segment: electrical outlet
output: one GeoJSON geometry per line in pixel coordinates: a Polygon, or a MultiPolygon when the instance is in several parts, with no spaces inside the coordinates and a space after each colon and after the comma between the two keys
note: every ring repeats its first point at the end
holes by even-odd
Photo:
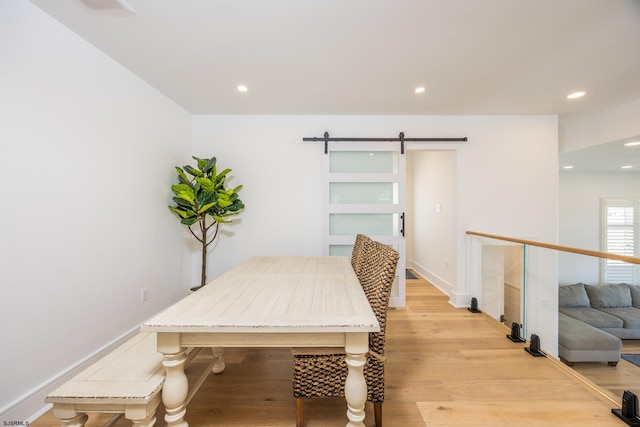
{"type": "Polygon", "coordinates": [[[140,296],[141,302],[146,302],[148,299],[148,288],[143,288],[142,290],[141,288],[140,296]]]}

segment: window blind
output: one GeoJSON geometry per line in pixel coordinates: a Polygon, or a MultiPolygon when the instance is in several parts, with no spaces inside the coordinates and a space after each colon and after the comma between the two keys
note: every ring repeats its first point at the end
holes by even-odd
{"type": "MultiPolygon", "coordinates": [[[[638,252],[638,208],[638,200],[605,199],[603,203],[603,226],[604,230],[603,237],[604,252],[628,256],[635,256],[638,252]]],[[[636,283],[638,265],[614,260],[604,260],[604,281],[609,284],[626,283],[636,283]]]]}

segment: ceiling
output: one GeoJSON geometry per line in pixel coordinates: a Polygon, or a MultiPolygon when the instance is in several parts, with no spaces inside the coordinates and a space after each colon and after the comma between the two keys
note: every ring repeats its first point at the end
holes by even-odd
{"type": "Polygon", "coordinates": [[[562,118],[593,112],[640,99],[640,0],[177,0],[128,0],[136,15],[86,7],[86,3],[117,2],[113,0],[29,0],[194,114],[354,114],[379,115],[496,114],[558,114],[562,118]],[[580,90],[588,92],[583,98],[568,101],[566,94],[580,90]],[[249,87],[245,94],[236,89],[239,83],[249,87]],[[417,86],[427,87],[423,94],[413,93],[417,86]]]}
{"type": "MultiPolygon", "coordinates": [[[[175,0],[124,0],[136,13],[121,7],[118,0],[29,0],[193,114],[418,115],[531,115],[546,114],[559,115],[559,121],[603,110],[640,99],[640,0],[175,0]],[[587,92],[583,98],[570,100],[565,97],[576,90],[587,92]],[[248,92],[238,92],[237,85],[247,85],[248,92]],[[420,85],[427,89],[418,95],[413,90],[420,85]]],[[[561,165],[574,164],[574,171],[619,171],[622,164],[634,164],[633,172],[640,172],[640,146],[633,150],[623,146],[624,140],[560,154],[561,165]]]]}
{"type": "Polygon", "coordinates": [[[585,148],[559,154],[560,171],[564,173],[587,172],[611,172],[640,173],[640,145],[626,146],[625,144],[634,142],[640,144],[640,134],[636,136],[592,146],[585,148]],[[622,169],[623,166],[632,166],[632,168],[626,169],[622,169]],[[571,166],[571,169],[563,169],[567,166],[571,166]]]}

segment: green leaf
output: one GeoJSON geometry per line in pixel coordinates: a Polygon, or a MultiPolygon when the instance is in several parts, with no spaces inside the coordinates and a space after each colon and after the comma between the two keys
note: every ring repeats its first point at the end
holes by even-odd
{"type": "Polygon", "coordinates": [[[213,203],[214,205],[217,201],[217,197],[215,193],[207,192],[202,192],[198,193],[197,198],[198,204],[201,206],[213,203]]]}
{"type": "Polygon", "coordinates": [[[218,205],[223,208],[224,208],[228,207],[232,205],[232,202],[229,201],[222,198],[218,198],[218,205]]]}
{"type": "Polygon", "coordinates": [[[200,214],[207,211],[208,210],[212,207],[216,205],[218,203],[215,202],[211,203],[201,206],[197,213],[200,214]]]}
{"type": "Polygon", "coordinates": [[[169,208],[175,213],[184,219],[192,217],[196,214],[192,212],[194,211],[186,211],[179,208],[170,206],[169,208]]]}
{"type": "Polygon", "coordinates": [[[182,199],[190,203],[190,205],[194,205],[194,198],[190,195],[184,192],[182,192],[176,196],[177,198],[182,199]]]}
{"type": "Polygon", "coordinates": [[[194,205],[188,201],[181,198],[175,197],[174,196],[173,200],[178,206],[178,207],[186,209],[186,210],[193,209],[194,205]]]}
{"type": "Polygon", "coordinates": [[[181,223],[185,225],[190,226],[198,222],[199,221],[198,217],[195,217],[191,218],[182,219],[181,222],[181,223]]]}
{"type": "Polygon", "coordinates": [[[196,180],[205,191],[211,192],[215,191],[215,187],[213,182],[209,178],[203,177],[195,177],[196,180]]]}
{"type": "Polygon", "coordinates": [[[226,179],[226,175],[232,170],[230,169],[226,169],[219,174],[215,176],[215,180],[216,188],[218,188],[222,187],[226,179]]]}
{"type": "Polygon", "coordinates": [[[224,218],[220,216],[214,215],[213,218],[214,218],[216,222],[223,223],[228,223],[231,222],[224,219],[224,218]]]}
{"type": "Polygon", "coordinates": [[[182,192],[184,192],[188,194],[194,194],[194,192],[191,186],[187,184],[181,183],[180,184],[176,184],[171,186],[171,189],[176,195],[182,192]]]}
{"type": "Polygon", "coordinates": [[[208,160],[207,165],[203,168],[203,172],[207,173],[207,174],[211,172],[213,169],[216,163],[216,157],[212,157],[212,158],[208,160]]]}
{"type": "Polygon", "coordinates": [[[243,185],[240,185],[236,187],[233,189],[234,194],[235,193],[236,193],[240,191],[243,187],[243,185]]]}
{"type": "Polygon", "coordinates": [[[208,162],[208,159],[203,159],[192,156],[193,159],[197,161],[197,166],[199,170],[204,172],[204,168],[205,168],[208,162]]]}
{"type": "Polygon", "coordinates": [[[189,165],[185,165],[187,166],[184,166],[184,170],[191,175],[195,177],[200,177],[204,176],[203,172],[199,171],[201,170],[196,169],[189,165]]]}
{"type": "Polygon", "coordinates": [[[177,173],[179,178],[183,178],[188,181],[188,180],[182,168],[176,166],[175,169],[177,173]]]}

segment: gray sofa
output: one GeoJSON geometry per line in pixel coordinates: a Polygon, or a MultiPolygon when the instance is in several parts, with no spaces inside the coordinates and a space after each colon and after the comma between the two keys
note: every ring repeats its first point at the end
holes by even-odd
{"type": "Polygon", "coordinates": [[[565,363],[572,364],[576,362],[605,362],[615,366],[620,359],[621,339],[640,339],[640,286],[623,284],[615,285],[587,285],[580,283],[571,285],[559,287],[559,356],[565,363]]]}

